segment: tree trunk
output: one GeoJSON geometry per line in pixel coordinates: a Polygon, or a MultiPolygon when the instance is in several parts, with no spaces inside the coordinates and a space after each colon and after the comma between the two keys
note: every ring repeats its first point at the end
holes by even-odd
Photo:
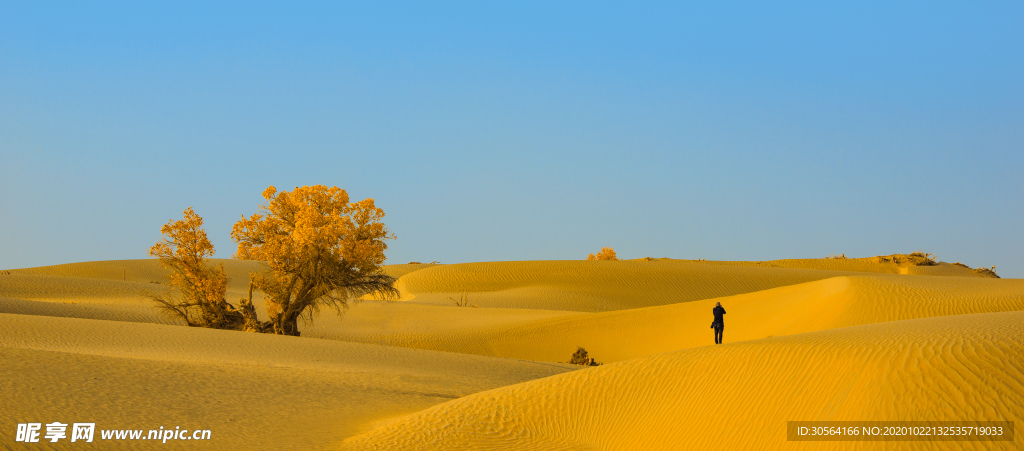
{"type": "Polygon", "coordinates": [[[297,325],[298,315],[289,315],[281,314],[274,323],[275,334],[282,335],[299,336],[300,334],[297,325]]]}

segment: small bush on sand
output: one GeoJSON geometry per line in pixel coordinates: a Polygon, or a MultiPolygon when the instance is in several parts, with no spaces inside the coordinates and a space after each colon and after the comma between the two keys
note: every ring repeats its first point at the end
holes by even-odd
{"type": "Polygon", "coordinates": [[[975,272],[987,276],[995,278],[1001,278],[996,273],[994,265],[990,268],[976,268],[972,270],[975,272]]]}
{"type": "Polygon", "coordinates": [[[934,254],[919,251],[909,254],[894,254],[886,256],[878,256],[874,258],[877,263],[893,263],[899,265],[924,266],[930,266],[937,265],[938,263],[933,256],[934,254]]]}
{"type": "Polygon", "coordinates": [[[573,364],[584,366],[597,366],[601,364],[597,362],[592,358],[588,357],[588,352],[583,348],[578,346],[576,352],[572,356],[568,363],[573,364]]]}
{"type": "Polygon", "coordinates": [[[990,269],[986,268],[974,268],[968,267],[968,265],[958,261],[950,264],[954,264],[958,267],[965,268],[981,275],[997,279],[1001,279],[995,272],[995,266],[990,269]]]}
{"type": "Polygon", "coordinates": [[[462,307],[474,307],[474,308],[478,307],[476,301],[470,302],[467,292],[463,291],[458,299],[451,297],[446,298],[453,302],[455,306],[462,307]]]}
{"type": "Polygon", "coordinates": [[[609,247],[604,247],[596,254],[588,254],[587,260],[618,260],[615,252],[613,248],[609,247]]]}

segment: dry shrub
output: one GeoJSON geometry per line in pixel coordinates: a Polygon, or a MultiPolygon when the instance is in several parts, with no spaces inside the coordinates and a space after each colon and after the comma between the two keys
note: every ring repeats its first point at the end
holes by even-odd
{"type": "Polygon", "coordinates": [[[597,362],[592,358],[588,357],[588,352],[584,348],[577,346],[577,350],[573,354],[569,362],[567,363],[574,364],[584,366],[597,366],[601,364],[597,362]]]}
{"type": "Polygon", "coordinates": [[[972,270],[975,272],[989,277],[996,278],[1000,278],[995,271],[995,265],[990,268],[976,268],[972,270]]]}
{"type": "Polygon", "coordinates": [[[471,307],[478,308],[476,301],[470,302],[467,292],[463,291],[458,299],[450,297],[446,298],[453,302],[455,306],[462,307],[471,307]]]}
{"type": "Polygon", "coordinates": [[[609,247],[604,247],[596,254],[588,254],[587,260],[618,260],[615,252],[613,248],[609,247]]]}
{"type": "Polygon", "coordinates": [[[938,263],[933,256],[934,254],[918,251],[910,254],[895,254],[884,256],[876,256],[874,260],[878,263],[893,263],[898,265],[929,266],[937,265],[938,263]]]}
{"type": "Polygon", "coordinates": [[[973,268],[960,262],[956,262],[951,265],[959,266],[964,268],[969,269],[975,272],[989,277],[996,278],[1000,278],[995,271],[995,265],[990,268],[973,268]]]}

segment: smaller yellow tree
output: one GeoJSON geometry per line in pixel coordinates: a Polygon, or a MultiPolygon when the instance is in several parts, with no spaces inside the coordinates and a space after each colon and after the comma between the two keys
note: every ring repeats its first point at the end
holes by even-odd
{"type": "Polygon", "coordinates": [[[596,254],[588,254],[587,260],[618,260],[615,252],[613,248],[609,247],[604,247],[596,254]]]}
{"type": "Polygon", "coordinates": [[[207,265],[205,258],[214,254],[214,248],[202,227],[203,219],[190,207],[183,211],[184,220],[171,220],[161,228],[164,239],[153,246],[148,254],[159,258],[163,266],[172,270],[169,283],[172,293],[168,295],[149,295],[159,306],[173,317],[182,318],[189,326],[225,329],[241,329],[246,322],[246,315],[240,310],[225,301],[227,279],[223,267],[215,268],[207,265]]]}

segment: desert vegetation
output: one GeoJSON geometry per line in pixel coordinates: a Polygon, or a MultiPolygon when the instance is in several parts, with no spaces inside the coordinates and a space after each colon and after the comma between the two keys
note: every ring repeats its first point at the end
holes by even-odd
{"type": "Polygon", "coordinates": [[[190,326],[251,331],[297,336],[299,317],[310,323],[322,307],[334,307],[339,313],[348,306],[349,301],[372,292],[384,299],[396,298],[398,293],[393,286],[395,279],[383,273],[385,241],[394,238],[381,221],[385,213],[370,199],[352,203],[343,189],[318,185],[279,193],[272,185],[262,194],[267,201],[255,214],[236,223],[231,234],[238,247],[235,258],[261,261],[267,264],[269,270],[250,274],[248,298],[240,299],[237,307],[225,300],[227,279],[223,266],[216,268],[207,264],[206,259],[215,253],[203,227],[203,219],[190,208],[184,211],[184,219],[169,222],[160,229],[166,237],[150,249],[150,255],[158,257],[162,265],[172,271],[169,283],[171,294],[149,294],[161,309],[190,326]],[[268,322],[259,320],[252,302],[254,289],[264,293],[268,322]]]}
{"type": "Polygon", "coordinates": [[[450,297],[446,298],[449,300],[456,306],[461,307],[478,307],[476,302],[470,300],[467,292],[463,291],[458,298],[450,297]]]}
{"type": "Polygon", "coordinates": [[[592,253],[587,256],[586,260],[618,260],[616,253],[614,249],[610,247],[603,247],[596,255],[592,253]]]}
{"type": "Polygon", "coordinates": [[[262,193],[266,201],[255,214],[236,223],[230,235],[239,246],[235,258],[264,261],[269,267],[268,271],[254,275],[252,284],[264,293],[271,327],[275,334],[299,336],[297,323],[300,317],[311,323],[322,307],[332,307],[341,313],[351,299],[372,293],[384,299],[397,298],[398,292],[393,286],[395,279],[382,271],[387,239],[395,239],[383,223],[384,211],[375,206],[372,198],[350,203],[346,190],[316,184],[278,193],[275,187],[270,187],[262,193]]]}
{"type": "Polygon", "coordinates": [[[597,362],[592,358],[588,356],[588,352],[582,347],[577,346],[577,350],[573,353],[570,359],[567,363],[584,366],[597,366],[601,364],[597,362]]]}
{"type": "Polygon", "coordinates": [[[979,267],[977,268],[973,268],[960,262],[956,262],[952,264],[958,266],[965,268],[970,269],[976,273],[980,274],[984,276],[995,278],[1001,278],[997,275],[995,265],[990,268],[979,267]]]}
{"type": "Polygon", "coordinates": [[[997,274],[995,270],[995,265],[990,268],[974,268],[973,271],[983,275],[995,278],[1001,278],[997,274]]]}
{"type": "Polygon", "coordinates": [[[216,268],[208,265],[205,258],[214,255],[214,248],[202,227],[203,219],[190,207],[183,211],[183,219],[170,221],[160,229],[165,238],[149,250],[150,255],[158,258],[163,266],[171,270],[169,281],[170,293],[147,295],[165,312],[171,316],[183,320],[188,326],[224,329],[242,329],[246,322],[246,314],[255,319],[251,304],[237,308],[226,301],[225,296],[227,279],[222,265],[216,268]]]}
{"type": "Polygon", "coordinates": [[[926,266],[933,266],[938,264],[933,254],[920,251],[919,251],[908,254],[894,254],[883,256],[876,256],[875,261],[879,263],[893,263],[899,265],[926,266]]]}

